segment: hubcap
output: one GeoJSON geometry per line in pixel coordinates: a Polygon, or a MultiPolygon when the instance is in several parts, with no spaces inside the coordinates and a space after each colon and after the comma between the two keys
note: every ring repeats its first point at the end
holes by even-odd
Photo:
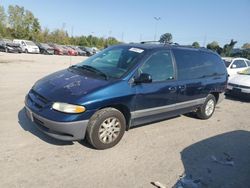
{"type": "Polygon", "coordinates": [[[100,141],[106,144],[113,142],[116,140],[120,133],[121,128],[121,124],[119,120],[118,119],[114,117],[110,117],[110,118],[105,119],[101,125],[100,124],[99,133],[99,137],[100,141]]]}
{"type": "Polygon", "coordinates": [[[214,109],[214,105],[215,107],[214,102],[211,98],[207,103],[206,107],[205,108],[205,112],[207,116],[209,116],[213,113],[214,109]]]}

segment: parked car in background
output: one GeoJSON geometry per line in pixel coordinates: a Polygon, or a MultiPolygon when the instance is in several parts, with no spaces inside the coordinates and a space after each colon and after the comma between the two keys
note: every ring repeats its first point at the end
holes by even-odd
{"type": "Polygon", "coordinates": [[[13,43],[13,41],[9,39],[0,39],[0,51],[8,52],[12,52],[21,53],[22,51],[22,50],[19,44],[13,43]]]}
{"type": "Polygon", "coordinates": [[[106,149],[114,146],[120,141],[125,131],[134,126],[161,120],[171,117],[190,112],[195,112],[200,119],[209,119],[213,114],[216,106],[223,98],[227,83],[227,73],[226,68],[221,58],[215,53],[206,49],[162,44],[158,45],[136,44],[123,44],[108,48],[80,63],[72,66],[67,69],[59,71],[37,81],[25,97],[25,106],[27,114],[30,120],[34,122],[37,127],[46,134],[57,139],[66,140],[81,140],[86,137],[90,144],[97,149],[106,149]]]}
{"type": "Polygon", "coordinates": [[[100,51],[98,48],[94,47],[91,48],[94,54],[101,52],[100,51]]]}
{"type": "Polygon", "coordinates": [[[72,48],[68,46],[63,46],[63,48],[67,51],[67,55],[72,56],[77,56],[78,55],[77,51],[72,48]]]}
{"type": "Polygon", "coordinates": [[[54,48],[45,43],[40,43],[36,42],[36,44],[39,48],[41,54],[53,55],[54,53],[54,48]]]}
{"type": "Polygon", "coordinates": [[[68,46],[71,48],[75,50],[76,52],[77,50],[78,55],[81,56],[86,56],[87,52],[86,54],[86,51],[81,50],[79,47],[75,46],[68,46]]]}
{"type": "Polygon", "coordinates": [[[94,53],[92,49],[88,47],[80,46],[79,47],[80,49],[84,51],[85,51],[87,56],[91,56],[95,54],[94,53]]]}
{"type": "Polygon", "coordinates": [[[242,71],[238,72],[236,76],[229,80],[227,87],[227,93],[230,94],[238,95],[241,94],[247,94],[250,98],[250,67],[242,71]]]}
{"type": "Polygon", "coordinates": [[[20,45],[20,46],[22,50],[22,52],[29,53],[40,53],[40,51],[38,47],[34,42],[27,40],[14,39],[13,42],[20,45]]]}
{"type": "Polygon", "coordinates": [[[242,58],[236,58],[226,57],[222,57],[223,60],[227,69],[229,76],[229,80],[233,78],[236,74],[237,76],[237,72],[242,71],[248,67],[250,67],[250,61],[248,59],[242,58]]]}
{"type": "Polygon", "coordinates": [[[57,55],[64,55],[64,51],[66,54],[66,51],[60,46],[56,44],[50,43],[51,44],[47,44],[54,49],[54,54],[57,55]]]}

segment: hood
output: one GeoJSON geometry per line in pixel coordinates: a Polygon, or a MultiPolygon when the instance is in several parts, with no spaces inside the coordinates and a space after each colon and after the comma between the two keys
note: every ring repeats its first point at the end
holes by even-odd
{"type": "Polygon", "coordinates": [[[6,46],[13,47],[20,47],[20,45],[15,43],[6,43],[6,46]]]}
{"type": "Polygon", "coordinates": [[[78,74],[67,69],[64,70],[60,71],[59,71],[43,78],[36,82],[32,89],[47,99],[51,101],[67,102],[72,103],[72,101],[79,99],[83,96],[99,88],[101,88],[109,84],[110,82],[106,80],[97,79],[92,77],[87,76],[89,75],[78,74]]]}
{"type": "Polygon", "coordinates": [[[49,46],[45,46],[41,45],[40,48],[47,50],[52,50],[55,49],[49,46]]]}
{"type": "Polygon", "coordinates": [[[250,75],[241,75],[239,74],[237,75],[230,80],[229,83],[240,85],[249,86],[250,88],[250,75]]]}

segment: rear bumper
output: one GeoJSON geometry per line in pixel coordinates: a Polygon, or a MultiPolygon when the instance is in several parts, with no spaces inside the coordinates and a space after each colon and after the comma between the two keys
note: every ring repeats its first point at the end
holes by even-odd
{"type": "Polygon", "coordinates": [[[46,134],[52,137],[60,140],[69,141],[80,140],[84,139],[88,123],[88,120],[79,121],[67,122],[62,122],[52,121],[43,117],[40,116],[34,113],[26,106],[25,108],[27,117],[33,122],[34,122],[38,129],[39,129],[46,134]]]}

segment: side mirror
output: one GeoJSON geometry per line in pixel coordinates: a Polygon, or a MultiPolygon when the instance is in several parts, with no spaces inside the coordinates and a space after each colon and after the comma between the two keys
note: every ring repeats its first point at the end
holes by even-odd
{"type": "Polygon", "coordinates": [[[141,73],[139,77],[135,78],[134,82],[137,83],[151,83],[152,81],[152,76],[149,74],[145,73],[141,73]]]}
{"type": "Polygon", "coordinates": [[[234,64],[233,64],[231,68],[233,68],[233,69],[238,67],[234,64]]]}

